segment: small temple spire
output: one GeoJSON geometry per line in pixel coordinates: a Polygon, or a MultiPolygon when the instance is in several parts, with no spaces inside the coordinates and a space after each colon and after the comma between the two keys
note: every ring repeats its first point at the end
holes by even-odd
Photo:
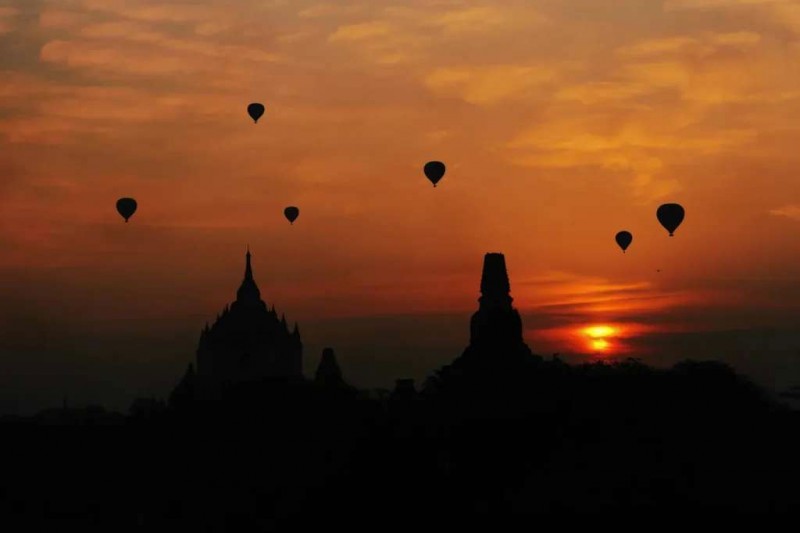
{"type": "Polygon", "coordinates": [[[251,254],[249,249],[249,245],[248,243],[246,254],[246,266],[244,278],[245,281],[249,280],[253,280],[253,277],[251,263],[251,254]]]}
{"type": "Polygon", "coordinates": [[[251,255],[248,244],[246,255],[246,264],[244,278],[240,287],[237,292],[237,302],[249,304],[261,302],[260,292],[254,280],[251,263],[251,255]]]}

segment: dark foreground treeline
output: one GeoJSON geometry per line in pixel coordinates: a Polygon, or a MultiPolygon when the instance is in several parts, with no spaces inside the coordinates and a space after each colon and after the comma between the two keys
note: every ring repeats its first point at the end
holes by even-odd
{"type": "Polygon", "coordinates": [[[800,504],[800,415],[771,403],[760,390],[721,363],[685,363],[660,371],[635,362],[573,366],[556,361],[536,361],[523,366],[474,368],[469,373],[441,372],[428,381],[422,394],[399,392],[383,400],[349,388],[273,382],[239,386],[215,404],[188,403],[177,409],[126,418],[118,424],[45,426],[33,419],[2,423],[2,475],[0,479],[0,512],[5,523],[21,522],[40,532],[67,525],[108,527],[108,531],[136,530],[237,531],[309,531],[320,527],[349,531],[404,525],[426,529],[435,522],[445,529],[475,525],[489,516],[509,520],[519,514],[612,511],[624,516],[647,511],[665,516],[698,511],[720,513],[789,511],[800,504]]]}

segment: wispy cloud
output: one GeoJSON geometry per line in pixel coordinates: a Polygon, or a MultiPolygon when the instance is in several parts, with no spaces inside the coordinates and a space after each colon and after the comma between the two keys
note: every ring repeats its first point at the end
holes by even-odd
{"type": "Polygon", "coordinates": [[[531,97],[531,91],[555,79],[556,73],[553,68],[521,65],[497,65],[488,67],[450,67],[437,69],[426,76],[425,83],[432,91],[445,95],[455,95],[469,103],[481,105],[522,98],[527,99],[531,97]]]}
{"type": "Polygon", "coordinates": [[[684,57],[702,57],[717,53],[727,48],[741,49],[755,46],[761,42],[762,36],[758,33],[750,31],[738,31],[740,32],[719,33],[711,32],[694,36],[682,35],[645,40],[618,48],[615,52],[620,56],[626,58],[634,58],[661,57],[671,55],[676,55],[684,57]]]}
{"type": "Polygon", "coordinates": [[[770,214],[777,216],[789,218],[795,220],[800,220],[800,204],[796,204],[792,205],[788,205],[778,208],[770,210],[770,214]]]}
{"type": "Polygon", "coordinates": [[[664,0],[664,9],[667,11],[676,10],[697,9],[732,8],[750,6],[771,6],[791,3],[795,0],[664,0]]]}
{"type": "Polygon", "coordinates": [[[676,306],[715,300],[712,294],[703,294],[696,290],[678,291],[666,291],[651,281],[617,282],[594,276],[588,276],[556,271],[547,273],[539,277],[514,283],[514,293],[523,310],[546,309],[550,312],[571,314],[584,317],[599,317],[610,314],[622,319],[627,316],[666,309],[676,306]]]}
{"type": "Polygon", "coordinates": [[[333,42],[342,41],[361,41],[385,36],[391,33],[392,27],[387,21],[370,21],[354,24],[343,25],[337,28],[329,37],[329,41],[333,42]]]}
{"type": "Polygon", "coordinates": [[[535,7],[522,4],[507,6],[492,4],[483,4],[448,10],[430,17],[422,17],[419,11],[415,15],[423,25],[441,29],[447,34],[453,35],[462,34],[482,34],[499,31],[506,32],[512,32],[524,29],[531,30],[549,22],[548,18],[538,11],[535,7]]]}

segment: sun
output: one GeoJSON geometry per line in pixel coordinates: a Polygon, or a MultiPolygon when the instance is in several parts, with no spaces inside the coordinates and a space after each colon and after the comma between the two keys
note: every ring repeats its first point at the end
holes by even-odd
{"type": "Polygon", "coordinates": [[[588,327],[583,328],[582,332],[585,336],[589,337],[588,342],[588,346],[592,351],[599,352],[607,352],[612,349],[612,345],[609,341],[609,339],[618,333],[618,329],[608,325],[593,325],[588,327]]]}
{"type": "Polygon", "coordinates": [[[590,337],[594,339],[602,339],[611,336],[616,333],[616,329],[610,326],[604,325],[595,325],[584,329],[584,332],[590,337]]]}
{"type": "Polygon", "coordinates": [[[592,348],[597,351],[607,351],[610,347],[610,343],[602,338],[597,340],[592,340],[591,343],[592,348]]]}

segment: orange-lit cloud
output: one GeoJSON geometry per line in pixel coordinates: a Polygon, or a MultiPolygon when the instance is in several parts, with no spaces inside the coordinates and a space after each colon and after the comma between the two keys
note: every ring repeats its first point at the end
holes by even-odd
{"type": "Polygon", "coordinates": [[[796,220],[800,220],[800,205],[789,205],[771,210],[770,214],[777,216],[784,217],[796,220]]]}
{"type": "Polygon", "coordinates": [[[366,22],[338,27],[334,33],[330,35],[329,39],[331,42],[342,41],[360,41],[365,39],[369,39],[377,37],[383,37],[390,33],[391,27],[388,23],[381,21],[366,22]]]}
{"type": "Polygon", "coordinates": [[[664,5],[665,10],[698,9],[750,6],[771,6],[790,3],[794,0],[665,0],[664,5]]]}
{"type": "Polygon", "coordinates": [[[457,67],[441,68],[433,71],[426,77],[425,82],[428,87],[435,92],[446,95],[453,94],[472,104],[488,104],[509,99],[529,98],[531,90],[555,78],[555,72],[551,69],[546,67],[540,68],[517,65],[498,65],[490,67],[479,68],[469,67],[457,67]]]}

